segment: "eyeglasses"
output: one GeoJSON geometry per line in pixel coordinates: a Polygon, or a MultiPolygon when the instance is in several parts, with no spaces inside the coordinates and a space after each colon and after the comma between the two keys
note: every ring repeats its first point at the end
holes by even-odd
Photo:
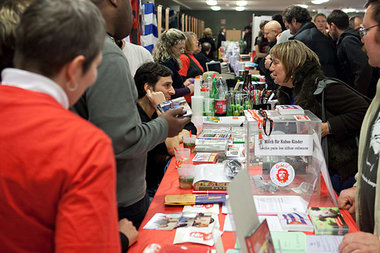
{"type": "Polygon", "coordinates": [[[273,120],[269,118],[266,112],[267,111],[265,111],[261,108],[260,108],[258,113],[263,117],[263,125],[262,127],[266,136],[269,136],[271,133],[273,129],[273,120]],[[267,132],[267,122],[269,122],[269,129],[267,132]]]}
{"type": "Polygon", "coordinates": [[[380,25],[380,24],[378,24],[365,28],[362,26],[359,28],[360,37],[362,38],[365,37],[370,29],[376,27],[380,25]]]}

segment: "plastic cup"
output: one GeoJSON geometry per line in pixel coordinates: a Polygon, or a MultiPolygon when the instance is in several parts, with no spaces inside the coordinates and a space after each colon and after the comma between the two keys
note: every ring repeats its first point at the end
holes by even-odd
{"type": "Polygon", "coordinates": [[[194,179],[194,165],[190,164],[182,164],[182,166],[177,168],[179,179],[179,187],[184,189],[188,189],[192,188],[192,184],[194,179]]]}
{"type": "Polygon", "coordinates": [[[180,167],[185,164],[189,164],[190,162],[190,149],[188,148],[179,148],[175,149],[176,166],[177,168],[180,167]]]}
{"type": "Polygon", "coordinates": [[[193,153],[193,151],[195,147],[196,137],[195,135],[189,136],[190,135],[187,135],[183,136],[183,144],[185,148],[189,148],[191,153],[192,151],[193,153]]]}

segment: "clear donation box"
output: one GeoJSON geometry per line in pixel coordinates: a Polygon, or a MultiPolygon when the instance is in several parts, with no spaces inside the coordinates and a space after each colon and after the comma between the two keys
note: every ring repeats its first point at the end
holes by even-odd
{"type": "Polygon", "coordinates": [[[323,154],[315,146],[320,145],[321,133],[321,120],[311,112],[300,108],[300,110],[281,114],[279,110],[245,110],[246,124],[246,166],[250,177],[253,195],[281,195],[288,196],[293,195],[301,197],[305,202],[306,208],[315,189],[319,192],[320,182],[320,175],[321,165],[324,161],[323,154]]]}

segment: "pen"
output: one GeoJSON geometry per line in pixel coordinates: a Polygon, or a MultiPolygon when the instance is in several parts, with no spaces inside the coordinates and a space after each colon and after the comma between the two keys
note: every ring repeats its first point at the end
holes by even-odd
{"type": "Polygon", "coordinates": [[[195,194],[227,194],[227,191],[223,190],[193,190],[192,193],[195,194]]]}

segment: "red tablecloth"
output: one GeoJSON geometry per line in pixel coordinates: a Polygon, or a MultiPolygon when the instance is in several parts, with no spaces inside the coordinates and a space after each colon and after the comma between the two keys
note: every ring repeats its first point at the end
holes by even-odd
{"type": "MultiPolygon", "coordinates": [[[[178,175],[175,166],[175,158],[173,158],[168,168],[155,196],[143,221],[139,230],[139,235],[137,243],[132,246],[128,252],[134,252],[141,253],[146,246],[153,243],[157,243],[161,245],[172,244],[174,239],[176,230],[169,231],[157,230],[147,230],[143,229],[146,223],[153,217],[155,213],[167,213],[182,212],[183,206],[165,206],[164,201],[165,195],[172,194],[191,194],[193,190],[187,189],[180,189],[179,186],[178,175]]],[[[322,179],[321,191],[321,195],[314,194],[311,200],[310,206],[333,206],[327,192],[326,187],[322,179]]],[[[235,242],[234,232],[224,232],[222,236],[223,245],[225,250],[234,248],[235,242]]],[[[350,228],[350,232],[357,232],[359,230],[354,221],[347,211],[341,210],[343,217],[350,228]]],[[[221,231],[223,228],[226,215],[222,214],[220,209],[219,219],[221,231]]]]}

